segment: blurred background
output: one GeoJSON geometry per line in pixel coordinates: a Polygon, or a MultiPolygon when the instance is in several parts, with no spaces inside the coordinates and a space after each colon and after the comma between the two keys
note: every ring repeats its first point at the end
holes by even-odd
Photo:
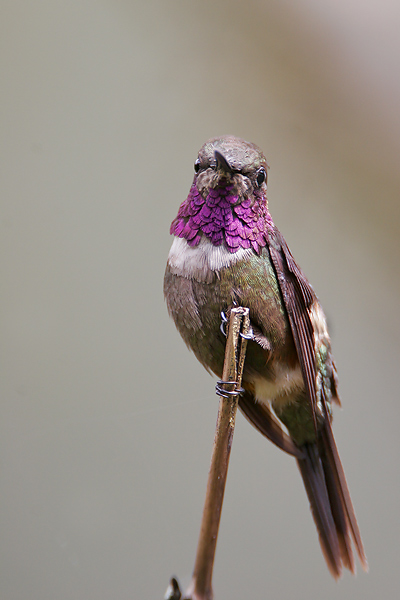
{"type": "Polygon", "coordinates": [[[163,272],[170,245],[169,226],[190,187],[197,151],[207,138],[231,132],[261,146],[270,164],[269,199],[271,214],[318,294],[328,316],[338,370],[343,410],[336,409],[334,427],[370,563],[370,573],[333,582],[325,565],[296,464],[238,417],[216,559],[214,583],[215,598],[371,599],[396,597],[400,545],[399,416],[399,374],[400,72],[400,4],[394,0],[247,0],[189,2],[184,0],[72,0],[68,2],[3,0],[1,26],[1,238],[0,597],[5,600],[162,599],[171,574],[179,576],[183,589],[189,583],[194,560],[217,411],[214,382],[185,347],[167,314],[162,293],[163,272]]]}

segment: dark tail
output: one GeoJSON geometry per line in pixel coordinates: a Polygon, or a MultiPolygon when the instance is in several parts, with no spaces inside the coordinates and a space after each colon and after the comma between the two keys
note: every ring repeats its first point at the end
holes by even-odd
{"type": "Polygon", "coordinates": [[[307,444],[302,447],[305,457],[296,459],[301,473],[319,535],[320,544],[329,569],[335,580],[341,576],[343,565],[355,574],[355,564],[352,546],[353,541],[363,569],[368,571],[368,565],[342,465],[339,456],[328,418],[317,444],[307,444]]]}

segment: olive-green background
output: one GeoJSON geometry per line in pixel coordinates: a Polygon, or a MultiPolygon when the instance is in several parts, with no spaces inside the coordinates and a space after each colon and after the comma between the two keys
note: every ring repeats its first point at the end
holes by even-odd
{"type": "Polygon", "coordinates": [[[3,0],[1,7],[1,256],[0,583],[1,600],[161,600],[171,574],[177,574],[184,586],[190,582],[217,410],[214,382],[189,353],[169,320],[162,296],[163,271],[170,244],[169,225],[190,186],[197,151],[207,138],[229,132],[261,145],[269,161],[270,211],[316,290],[328,315],[339,376],[343,410],[336,410],[334,427],[370,562],[370,574],[333,581],[326,569],[295,462],[268,443],[238,415],[215,568],[215,600],[253,598],[371,600],[397,597],[400,548],[399,416],[399,299],[400,136],[399,5],[389,1],[305,1],[73,0],[68,2],[3,0]]]}

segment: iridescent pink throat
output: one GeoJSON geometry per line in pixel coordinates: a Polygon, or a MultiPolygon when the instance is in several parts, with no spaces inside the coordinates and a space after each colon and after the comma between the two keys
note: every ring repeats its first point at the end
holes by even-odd
{"type": "Polygon", "coordinates": [[[267,207],[266,200],[260,193],[254,192],[253,198],[248,198],[236,205],[239,196],[231,195],[233,185],[221,186],[210,190],[205,200],[200,194],[194,181],[187,198],[180,206],[177,216],[171,224],[170,233],[178,237],[185,238],[190,246],[197,246],[203,235],[210,239],[213,245],[218,246],[224,243],[232,254],[241,248],[247,249],[252,247],[257,254],[267,244],[268,230],[273,229],[273,223],[267,207]]]}

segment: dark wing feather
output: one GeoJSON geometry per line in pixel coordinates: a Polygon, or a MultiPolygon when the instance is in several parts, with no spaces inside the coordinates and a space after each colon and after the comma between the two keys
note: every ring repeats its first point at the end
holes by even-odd
{"type": "Polygon", "coordinates": [[[317,299],[313,289],[303,273],[296,263],[283,237],[275,227],[269,237],[269,250],[272,262],[274,266],[283,301],[287,312],[306,388],[312,410],[315,426],[316,424],[316,409],[317,405],[316,388],[316,367],[313,326],[308,310],[317,299]]]}

